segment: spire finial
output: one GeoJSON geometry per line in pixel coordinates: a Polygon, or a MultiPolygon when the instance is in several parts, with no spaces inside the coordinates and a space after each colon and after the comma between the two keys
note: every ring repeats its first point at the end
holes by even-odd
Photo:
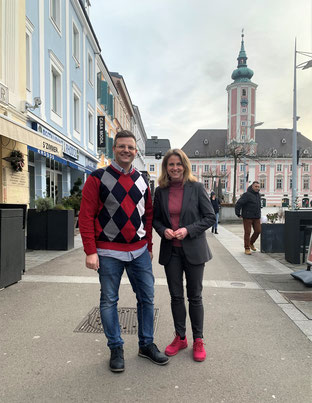
{"type": "Polygon", "coordinates": [[[241,35],[243,41],[244,35],[244,27],[242,30],[242,34],[241,35]]]}

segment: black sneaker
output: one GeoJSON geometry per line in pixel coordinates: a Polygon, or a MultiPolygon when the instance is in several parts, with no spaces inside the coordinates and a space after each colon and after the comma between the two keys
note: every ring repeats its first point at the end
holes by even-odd
{"type": "Polygon", "coordinates": [[[110,364],[109,364],[111,372],[123,372],[124,370],[124,351],[122,346],[118,346],[118,347],[111,349],[111,353],[110,364]]]}
{"type": "Polygon", "coordinates": [[[151,344],[140,346],[138,354],[139,356],[150,359],[152,362],[158,365],[166,365],[169,361],[168,357],[164,354],[159,351],[157,347],[154,343],[151,343],[151,344]]]}

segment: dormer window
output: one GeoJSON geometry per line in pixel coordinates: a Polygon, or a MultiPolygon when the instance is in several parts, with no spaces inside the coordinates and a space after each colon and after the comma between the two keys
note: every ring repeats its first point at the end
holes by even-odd
{"type": "Polygon", "coordinates": [[[247,95],[246,90],[247,89],[242,89],[242,96],[246,96],[247,95]]]}

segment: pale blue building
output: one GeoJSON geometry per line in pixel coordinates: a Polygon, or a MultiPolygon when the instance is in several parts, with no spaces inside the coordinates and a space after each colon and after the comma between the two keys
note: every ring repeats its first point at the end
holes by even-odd
{"type": "Polygon", "coordinates": [[[27,69],[26,73],[27,101],[25,105],[28,120],[27,125],[57,143],[62,145],[63,156],[59,157],[49,153],[48,147],[46,153],[28,145],[30,206],[33,206],[35,198],[45,196],[52,197],[57,203],[63,197],[68,195],[76,179],[80,177],[85,181],[87,175],[95,169],[98,161],[97,156],[97,140],[96,136],[97,112],[97,105],[96,56],[101,52],[100,47],[89,20],[88,11],[90,4],[88,0],[26,0],[26,49],[27,69]]]}

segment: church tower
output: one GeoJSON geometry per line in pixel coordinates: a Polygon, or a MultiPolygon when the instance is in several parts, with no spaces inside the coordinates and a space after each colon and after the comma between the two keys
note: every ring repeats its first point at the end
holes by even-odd
{"type": "Polygon", "coordinates": [[[255,129],[254,125],[256,121],[256,91],[257,85],[251,81],[253,75],[253,71],[247,67],[247,57],[244,45],[244,34],[242,30],[241,48],[237,59],[238,63],[237,67],[233,72],[231,78],[234,80],[226,89],[228,93],[228,118],[227,141],[228,145],[234,142],[248,144],[255,153],[255,129]]]}

